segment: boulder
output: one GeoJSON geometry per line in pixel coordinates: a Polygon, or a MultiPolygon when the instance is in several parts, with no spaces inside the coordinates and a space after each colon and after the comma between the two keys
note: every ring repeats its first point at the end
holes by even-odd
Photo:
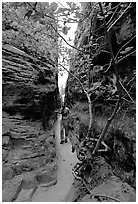
{"type": "Polygon", "coordinates": [[[13,178],[14,177],[14,173],[13,169],[9,166],[5,166],[7,167],[3,167],[2,170],[2,179],[3,183],[5,180],[9,180],[13,178]]]}
{"type": "Polygon", "coordinates": [[[26,172],[23,176],[22,174],[23,185],[22,183],[22,188],[25,189],[29,189],[36,188],[38,186],[38,182],[36,176],[33,172],[26,172]]]}
{"type": "MultiPolygon", "coordinates": [[[[37,171],[36,170],[36,174],[35,172],[37,180],[41,186],[48,187],[49,187],[56,184],[57,183],[57,179],[56,181],[54,174],[53,176],[50,175],[50,171],[49,170],[41,169],[37,171]]],[[[51,170],[52,172],[52,169],[51,170]]]]}
{"type": "Polygon", "coordinates": [[[31,200],[32,196],[36,189],[36,187],[29,189],[22,189],[19,194],[16,200],[14,201],[17,202],[31,202],[31,200]]]}
{"type": "Polygon", "coordinates": [[[5,202],[11,202],[15,199],[16,199],[18,195],[21,190],[22,186],[22,177],[20,176],[16,176],[12,179],[7,181],[5,181],[2,192],[2,201],[5,202]]]}
{"type": "Polygon", "coordinates": [[[2,144],[3,146],[7,146],[11,145],[11,143],[10,136],[6,135],[8,136],[3,136],[2,139],[2,144]]]}

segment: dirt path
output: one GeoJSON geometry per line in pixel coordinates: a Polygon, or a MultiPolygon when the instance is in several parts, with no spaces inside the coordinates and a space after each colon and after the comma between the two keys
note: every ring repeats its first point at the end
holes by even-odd
{"type": "Polygon", "coordinates": [[[65,200],[68,193],[73,183],[74,179],[73,175],[72,174],[72,168],[77,162],[78,161],[76,155],[71,152],[71,145],[69,142],[66,144],[60,144],[60,122],[61,118],[59,116],[59,118],[56,125],[55,130],[57,141],[57,148],[58,160],[57,179],[57,184],[53,186],[48,188],[46,187],[38,187],[34,194],[32,198],[32,202],[60,202],[65,200]]]}

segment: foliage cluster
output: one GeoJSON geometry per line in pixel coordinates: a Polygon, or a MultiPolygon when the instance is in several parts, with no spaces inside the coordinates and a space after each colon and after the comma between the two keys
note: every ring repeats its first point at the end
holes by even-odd
{"type": "Polygon", "coordinates": [[[57,35],[55,31],[51,28],[50,24],[52,24],[55,28],[57,25],[53,15],[54,11],[54,5],[47,2],[38,3],[28,2],[13,2],[8,3],[6,2],[2,5],[3,7],[2,11],[3,13],[2,18],[3,40],[3,44],[10,44],[26,52],[27,53],[40,58],[43,59],[43,58],[47,58],[51,59],[56,62],[58,57],[57,54],[58,47],[57,44],[57,35]],[[52,18],[46,16],[47,14],[53,17],[50,17],[52,18]]]}
{"type": "MultiPolygon", "coordinates": [[[[57,63],[59,55],[63,53],[64,48],[64,53],[69,51],[65,46],[62,46],[61,40],[62,39],[58,38],[63,36],[58,33],[60,33],[67,35],[68,31],[71,28],[67,24],[77,21],[77,17],[81,14],[78,12],[79,8],[75,3],[71,2],[67,2],[67,7],[66,7],[60,3],[54,2],[3,2],[2,7],[2,18],[3,44],[10,44],[34,56],[37,56],[42,59],[48,57],[57,63]]],[[[63,37],[62,41],[65,39],[63,37]]]]}

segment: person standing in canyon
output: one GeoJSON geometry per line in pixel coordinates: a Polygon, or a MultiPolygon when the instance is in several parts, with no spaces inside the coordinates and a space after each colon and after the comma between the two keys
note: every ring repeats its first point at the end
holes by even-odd
{"type": "Polygon", "coordinates": [[[61,112],[62,116],[61,125],[61,140],[60,144],[63,144],[64,142],[67,143],[68,139],[69,124],[69,112],[70,114],[69,108],[64,105],[63,106],[61,112]]]}

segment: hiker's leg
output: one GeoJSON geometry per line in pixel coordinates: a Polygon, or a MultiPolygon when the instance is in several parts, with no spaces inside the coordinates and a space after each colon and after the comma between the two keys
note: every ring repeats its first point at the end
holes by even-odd
{"type": "Polygon", "coordinates": [[[60,135],[61,143],[65,142],[64,141],[64,128],[62,120],[61,122],[61,130],[60,135]]]}
{"type": "Polygon", "coordinates": [[[67,120],[65,123],[65,142],[67,142],[68,134],[69,128],[69,124],[67,120]]]}

